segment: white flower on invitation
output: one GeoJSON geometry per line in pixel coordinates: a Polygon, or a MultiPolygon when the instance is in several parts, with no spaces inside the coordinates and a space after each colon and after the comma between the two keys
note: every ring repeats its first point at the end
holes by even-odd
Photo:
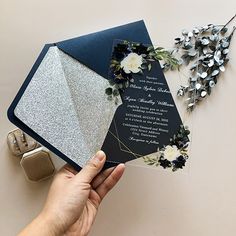
{"type": "Polygon", "coordinates": [[[136,53],[131,53],[121,61],[121,67],[124,71],[126,73],[128,73],[126,74],[133,72],[131,73],[136,73],[140,72],[141,68],[141,66],[143,62],[142,56],[141,56],[136,53]]]}
{"type": "Polygon", "coordinates": [[[164,152],[163,150],[164,158],[170,161],[173,161],[174,160],[181,155],[180,151],[178,150],[177,146],[173,145],[174,146],[169,145],[168,144],[165,148],[164,152]]]}

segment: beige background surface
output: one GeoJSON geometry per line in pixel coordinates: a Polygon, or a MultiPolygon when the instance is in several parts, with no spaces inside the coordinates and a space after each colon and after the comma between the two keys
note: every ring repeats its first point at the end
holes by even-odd
{"type": "MultiPolygon", "coordinates": [[[[236,13],[236,1],[192,0],[166,1],[162,0],[130,1],[125,0],[113,1],[109,0],[91,1],[73,0],[63,1],[57,0],[26,1],[0,0],[0,152],[0,235],[14,235],[38,213],[41,208],[47,193],[50,181],[34,184],[26,182],[22,171],[19,165],[19,160],[9,154],[6,144],[6,135],[14,126],[6,119],[6,111],[45,42],[53,42],[126,23],[136,20],[144,19],[154,43],[167,47],[172,46],[172,40],[184,28],[191,28],[196,25],[202,25],[208,23],[223,23],[236,13]]],[[[143,168],[128,166],[125,175],[117,187],[105,200],[101,207],[96,222],[90,235],[95,236],[141,236],[145,235],[176,236],[211,236],[234,235],[236,230],[236,153],[235,149],[236,141],[236,113],[235,109],[236,93],[236,38],[234,38],[230,51],[231,60],[230,65],[211,96],[196,112],[194,121],[195,129],[194,141],[192,147],[191,165],[186,173],[170,173],[143,168]]],[[[55,162],[59,167],[63,162],[54,157],[55,162]]]]}

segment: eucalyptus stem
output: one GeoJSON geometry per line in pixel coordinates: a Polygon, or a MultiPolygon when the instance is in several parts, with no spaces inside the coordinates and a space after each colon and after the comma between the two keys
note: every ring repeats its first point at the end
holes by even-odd
{"type": "Polygon", "coordinates": [[[222,27],[224,28],[236,18],[236,14],[222,27]]]}
{"type": "MultiPolygon", "coordinates": [[[[210,95],[217,82],[219,77],[225,70],[229,60],[228,56],[231,40],[236,29],[234,25],[231,32],[228,31],[228,25],[236,18],[236,14],[228,20],[223,26],[218,24],[209,24],[202,27],[196,27],[191,31],[183,30],[181,36],[175,39],[175,47],[177,50],[182,49],[180,56],[183,62],[180,64],[190,65],[190,73],[188,83],[186,86],[181,85],[180,89],[178,90],[177,95],[182,97],[187,96],[187,109],[191,111],[195,108],[198,103],[210,95]]],[[[168,65],[164,66],[164,71],[169,70],[168,65]]],[[[178,56],[176,52],[174,56],[178,56]]]]}

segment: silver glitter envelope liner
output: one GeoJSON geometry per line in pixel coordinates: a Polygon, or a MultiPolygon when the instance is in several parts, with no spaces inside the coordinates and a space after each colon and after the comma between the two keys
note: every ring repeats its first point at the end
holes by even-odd
{"type": "Polygon", "coordinates": [[[101,148],[116,110],[121,103],[120,96],[118,105],[108,100],[104,90],[109,86],[109,82],[104,78],[82,64],[61,51],[56,46],[50,48],[44,58],[30,82],[15,109],[14,113],[18,118],[48,142],[80,166],[83,167],[88,160],[95,152],[101,148]]]}

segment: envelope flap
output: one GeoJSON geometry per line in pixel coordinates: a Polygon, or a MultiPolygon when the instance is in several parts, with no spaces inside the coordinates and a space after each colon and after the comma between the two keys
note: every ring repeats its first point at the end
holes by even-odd
{"type": "Polygon", "coordinates": [[[57,47],[75,59],[79,61],[105,78],[109,78],[108,77],[109,68],[111,55],[113,40],[116,39],[122,39],[130,41],[134,41],[143,43],[147,44],[151,44],[151,40],[147,31],[145,24],[143,20],[139,21],[116,27],[98,32],[75,38],[63,41],[56,43],[57,47]]]}
{"type": "Polygon", "coordinates": [[[74,107],[73,99],[71,98],[70,89],[67,83],[61,63],[60,56],[56,47],[51,47],[48,51],[23,94],[14,111],[15,116],[22,121],[29,127],[60,151],[67,155],[71,159],[81,166],[82,166],[87,162],[90,151],[83,136],[83,132],[80,126],[75,108],[74,107]],[[69,144],[75,144],[73,145],[67,145],[69,144]]]}

